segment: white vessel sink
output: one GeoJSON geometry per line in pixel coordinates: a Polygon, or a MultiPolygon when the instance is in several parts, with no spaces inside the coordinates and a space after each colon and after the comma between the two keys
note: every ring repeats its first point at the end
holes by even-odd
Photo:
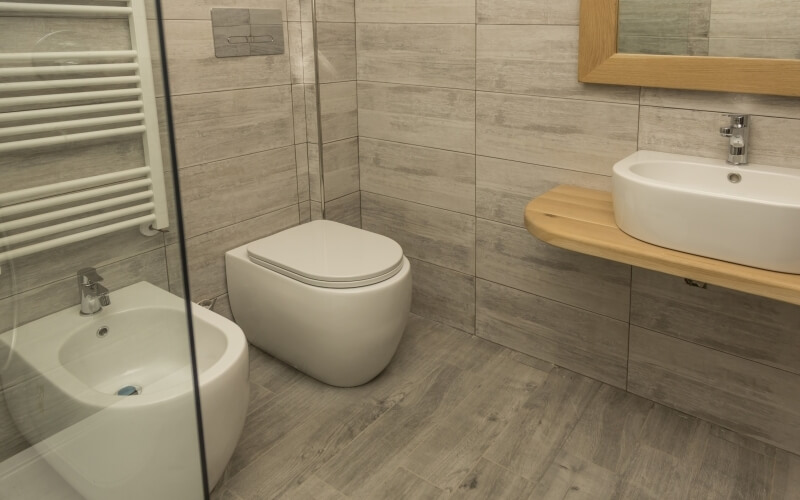
{"type": "Polygon", "coordinates": [[[639,151],[617,163],[613,170],[613,198],[616,223],[627,234],[652,244],[689,253],[773,271],[800,274],[800,170],[760,165],[732,166],[721,160],[647,151],[639,151]]]}

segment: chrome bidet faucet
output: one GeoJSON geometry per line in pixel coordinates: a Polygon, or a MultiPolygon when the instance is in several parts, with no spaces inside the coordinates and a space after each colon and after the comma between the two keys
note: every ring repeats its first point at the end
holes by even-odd
{"type": "Polygon", "coordinates": [[[85,268],[78,271],[77,276],[79,290],[81,299],[80,306],[80,315],[85,316],[93,315],[101,311],[104,306],[110,305],[109,290],[98,283],[104,280],[97,272],[95,268],[85,268]]]}
{"type": "Polygon", "coordinates": [[[727,163],[734,165],[745,165],[749,162],[747,158],[749,145],[750,115],[745,115],[729,114],[730,122],[730,126],[720,128],[720,134],[724,137],[730,138],[727,163]]]}

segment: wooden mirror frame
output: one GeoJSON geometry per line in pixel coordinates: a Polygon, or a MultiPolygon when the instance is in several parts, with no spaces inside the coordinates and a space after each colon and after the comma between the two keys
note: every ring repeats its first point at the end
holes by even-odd
{"type": "Polygon", "coordinates": [[[795,96],[800,96],[800,60],[727,57],[679,56],[617,53],[619,0],[581,0],[579,35],[579,82],[637,86],[795,96]]]}

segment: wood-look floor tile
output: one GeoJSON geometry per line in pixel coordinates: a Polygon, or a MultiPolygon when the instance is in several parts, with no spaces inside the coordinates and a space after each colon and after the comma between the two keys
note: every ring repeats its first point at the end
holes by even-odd
{"type": "Polygon", "coordinates": [[[800,493],[800,456],[782,450],[778,450],[776,454],[774,470],[771,488],[771,499],[776,500],[788,500],[797,498],[800,493]]]}
{"type": "Polygon", "coordinates": [[[533,500],[616,500],[615,492],[620,479],[616,474],[587,460],[576,457],[563,450],[561,450],[545,472],[541,479],[537,484],[534,492],[529,498],[533,500]]]}
{"type": "Polygon", "coordinates": [[[286,491],[280,498],[287,500],[346,500],[348,497],[320,479],[316,475],[310,474],[297,486],[286,491]]]}
{"type": "Polygon", "coordinates": [[[365,492],[353,497],[366,500],[373,499],[399,499],[432,500],[444,497],[444,492],[403,467],[396,469],[395,473],[373,490],[365,492]]]}
{"type": "Polygon", "coordinates": [[[494,463],[482,458],[475,467],[452,494],[449,498],[458,499],[522,499],[533,498],[534,484],[523,478],[494,463]]]}

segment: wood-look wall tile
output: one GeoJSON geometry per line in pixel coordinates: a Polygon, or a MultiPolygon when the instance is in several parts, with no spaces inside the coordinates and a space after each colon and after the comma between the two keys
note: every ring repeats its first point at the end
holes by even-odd
{"type": "MultiPolygon", "coordinates": [[[[4,332],[53,313],[79,304],[80,300],[74,275],[13,296],[0,299],[0,331],[4,332]]],[[[114,299],[113,291],[141,281],[146,281],[166,290],[168,289],[168,280],[164,248],[159,248],[129,258],[98,267],[97,271],[104,279],[104,284],[111,292],[112,304],[114,299]]]]}
{"type": "Polygon", "coordinates": [[[772,484],[771,498],[775,500],[791,500],[800,489],[800,456],[780,450],[776,454],[774,474],[772,484]]]}
{"type": "Polygon", "coordinates": [[[360,136],[468,153],[475,153],[475,93],[470,91],[427,87],[363,82],[358,83],[358,110],[359,132],[360,136]]]}
{"type": "Polygon", "coordinates": [[[468,275],[415,259],[409,259],[412,269],[412,278],[413,287],[411,311],[416,314],[448,325],[470,333],[475,333],[475,276],[468,275]]]}
{"type": "Polygon", "coordinates": [[[476,210],[478,217],[514,225],[524,228],[524,209],[532,199],[559,185],[564,184],[609,191],[611,190],[611,178],[607,176],[591,174],[564,169],[478,156],[477,165],[476,210]]]}
{"type": "MultiPolygon", "coordinates": [[[[719,127],[728,124],[727,118],[715,112],[642,106],[640,110],[639,145],[640,149],[651,150],[722,159],[727,158],[728,139],[719,136],[718,132],[719,127]],[[664,128],[668,122],[669,134],[664,128]]],[[[749,162],[794,168],[798,168],[798,159],[800,159],[800,144],[792,139],[800,134],[800,120],[755,115],[751,121],[750,147],[749,162]]]]}
{"type": "Polygon", "coordinates": [[[306,121],[307,117],[305,90],[305,86],[300,84],[296,84],[291,86],[292,92],[293,118],[294,136],[294,144],[307,143],[307,125],[306,121]]]}
{"type": "Polygon", "coordinates": [[[303,51],[302,55],[303,67],[303,84],[315,84],[315,77],[316,73],[314,43],[313,23],[308,21],[300,22],[301,30],[301,36],[303,51]]]}
{"type": "Polygon", "coordinates": [[[319,0],[317,3],[317,17],[318,21],[327,22],[355,22],[355,0],[319,0]]]}
{"type": "Polygon", "coordinates": [[[706,289],[687,286],[682,278],[634,267],[631,295],[631,323],[635,325],[748,359],[800,374],[800,338],[797,334],[800,329],[800,306],[773,300],[711,285],[706,289]]]}
{"type": "Polygon", "coordinates": [[[469,89],[475,89],[475,26],[464,24],[371,24],[359,23],[357,27],[358,55],[358,80],[469,89]]]}
{"type": "Polygon", "coordinates": [[[468,214],[475,214],[475,155],[378,140],[362,137],[359,143],[360,184],[362,190],[468,214]]]}
{"type": "Polygon", "coordinates": [[[578,26],[514,25],[478,25],[477,30],[477,89],[487,91],[594,100],[635,104],[639,102],[639,88],[610,85],[593,85],[578,82],[578,26]]]}
{"type": "Polygon", "coordinates": [[[298,205],[300,223],[311,222],[311,202],[306,201],[302,202],[298,205]]]}
{"type": "Polygon", "coordinates": [[[170,244],[165,247],[166,262],[168,275],[168,281],[169,291],[175,295],[184,298],[188,295],[184,281],[184,273],[182,261],[181,249],[179,244],[170,244]]]}
{"type": "MultiPolygon", "coordinates": [[[[167,56],[169,65],[170,87],[171,93],[175,95],[287,84],[291,83],[290,61],[289,52],[279,55],[219,58],[215,57],[211,21],[172,20],[164,22],[167,56]]],[[[288,41],[284,39],[284,44],[288,47],[288,41]]]]}
{"type": "Polygon", "coordinates": [[[642,88],[641,99],[641,105],[668,108],[677,108],[713,111],[721,113],[737,113],[800,119],[800,98],[795,97],[715,92],[692,91],[655,88],[642,88]]]}
{"type": "Polygon", "coordinates": [[[190,279],[191,299],[197,301],[219,296],[227,292],[224,256],[225,252],[234,248],[299,224],[298,206],[292,206],[197,236],[186,240],[187,262],[190,279]]]}
{"type": "Polygon", "coordinates": [[[375,194],[362,192],[362,219],[364,229],[388,236],[399,243],[407,256],[468,274],[474,274],[475,254],[474,250],[475,224],[474,217],[375,194]]]}
{"type": "Polygon", "coordinates": [[[310,191],[309,178],[310,174],[308,152],[309,143],[295,145],[295,159],[297,167],[297,184],[298,200],[301,202],[306,201],[310,199],[310,191]]]}
{"type": "MultiPolygon", "coordinates": [[[[358,139],[354,138],[324,144],[323,153],[323,166],[325,183],[324,187],[326,200],[332,200],[359,190],[359,160],[358,139]]],[[[318,158],[318,148],[316,144],[309,144],[309,165],[315,166],[309,170],[310,188],[310,198],[314,201],[320,201],[318,158]]]]}
{"type": "Polygon", "coordinates": [[[294,145],[282,148],[223,160],[180,170],[181,192],[185,237],[189,238],[283,208],[297,203],[297,171],[294,145]]]}
{"type": "MultiPolygon", "coordinates": [[[[74,34],[67,41],[62,39],[65,46],[68,42],[70,51],[91,51],[103,46],[103,50],[131,50],[131,39],[129,34],[128,19],[91,18],[64,16],[55,17],[37,16],[7,16],[0,17],[0,44],[5,52],[30,52],[42,38],[52,33],[66,32],[74,34]]],[[[52,48],[52,50],[68,50],[65,48],[52,48]]],[[[54,43],[54,38],[44,43],[54,43]]]]}
{"type": "Polygon", "coordinates": [[[800,432],[796,423],[800,421],[800,402],[797,397],[800,390],[800,376],[664,335],[633,326],[630,333],[630,357],[628,390],[634,393],[682,411],[719,424],[746,435],[754,437],[795,453],[800,452],[800,432]]]}
{"type": "Polygon", "coordinates": [[[304,73],[305,65],[302,26],[300,22],[287,22],[288,52],[290,59],[290,75],[292,84],[301,84],[305,82],[304,77],[304,73]]]}
{"type": "MultiPolygon", "coordinates": [[[[358,136],[358,105],[356,81],[320,84],[321,114],[323,137],[323,142],[331,142],[358,136]]],[[[308,130],[308,141],[315,144],[318,140],[316,110],[316,92],[314,86],[308,84],[305,88],[306,104],[306,118],[308,130]]]]}
{"type": "Polygon", "coordinates": [[[477,23],[482,24],[549,24],[578,25],[580,0],[540,0],[533,2],[529,0],[477,0],[477,23]]]}
{"type": "Polygon", "coordinates": [[[358,23],[475,23],[475,0],[441,0],[433,3],[428,0],[386,0],[382,1],[356,1],[356,15],[358,23]]]}
{"type": "Polygon", "coordinates": [[[476,235],[477,249],[477,277],[481,278],[627,322],[630,308],[630,266],[615,262],[557,248],[532,237],[526,229],[478,219],[476,235]]]}
{"type": "Polygon", "coordinates": [[[172,99],[177,154],[180,168],[189,166],[290,145],[294,143],[291,85],[177,96],[172,99]]]}
{"type": "MultiPolygon", "coordinates": [[[[361,203],[361,197],[359,192],[355,192],[326,202],[326,219],[359,228],[362,228],[361,203]]],[[[311,220],[317,220],[321,219],[321,208],[320,203],[311,201],[311,220]]]]}
{"type": "Polygon", "coordinates": [[[477,280],[477,335],[510,348],[559,365],[617,387],[624,388],[626,383],[627,365],[628,324],[614,319],[480,279],[477,280]]]}
{"type": "Polygon", "coordinates": [[[320,72],[320,82],[325,83],[356,80],[356,32],[354,23],[340,23],[318,22],[317,27],[319,68],[320,72]]]}
{"type": "Polygon", "coordinates": [[[477,92],[477,153],[481,155],[588,172],[610,175],[613,164],[637,150],[637,106],[570,99],[560,99],[477,92]]]}
{"type": "Polygon", "coordinates": [[[170,0],[161,2],[163,18],[170,20],[175,19],[180,20],[193,19],[210,20],[210,12],[212,8],[225,7],[229,7],[255,9],[280,9],[285,20],[285,15],[287,4],[286,0],[170,0]]]}
{"type": "Polygon", "coordinates": [[[579,492],[576,499],[587,500],[619,500],[615,493],[621,479],[618,475],[589,461],[572,455],[561,449],[537,484],[531,500],[559,500],[575,496],[575,492],[579,492]]]}

